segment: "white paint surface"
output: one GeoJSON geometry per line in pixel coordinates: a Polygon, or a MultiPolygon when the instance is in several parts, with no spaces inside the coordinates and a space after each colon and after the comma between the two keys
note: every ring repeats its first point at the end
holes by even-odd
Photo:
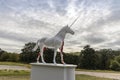
{"type": "Polygon", "coordinates": [[[72,65],[64,64],[66,65],[60,64],[55,64],[57,65],[53,64],[50,64],[46,63],[48,64],[38,63],[31,63],[32,67],[31,72],[31,80],[75,80],[75,69],[76,65],[72,65]]]}

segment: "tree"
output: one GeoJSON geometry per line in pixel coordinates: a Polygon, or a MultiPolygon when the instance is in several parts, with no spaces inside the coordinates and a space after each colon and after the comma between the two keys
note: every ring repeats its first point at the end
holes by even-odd
{"type": "Polygon", "coordinates": [[[0,58],[2,54],[6,52],[0,48],[0,58]]]}
{"type": "Polygon", "coordinates": [[[64,57],[64,59],[65,63],[70,64],[78,65],[78,55],[71,53],[63,53],[64,57]]]}
{"type": "MultiPolygon", "coordinates": [[[[36,60],[37,56],[40,51],[39,47],[36,51],[33,52],[32,50],[36,44],[32,42],[28,42],[30,43],[25,44],[24,48],[22,49],[22,53],[20,55],[20,61],[28,63],[32,62],[36,62],[36,60]]],[[[45,48],[47,49],[45,50],[43,55],[46,62],[49,63],[53,62],[53,53],[54,53],[52,49],[45,48]]],[[[40,61],[41,63],[41,58],[39,59],[40,61]]]]}
{"type": "Polygon", "coordinates": [[[7,61],[18,62],[19,60],[19,54],[15,53],[9,53],[9,60],[7,61]]]}
{"type": "Polygon", "coordinates": [[[22,51],[20,54],[20,61],[23,62],[28,63],[32,62],[36,62],[37,54],[38,56],[39,49],[38,49],[34,52],[31,50],[34,48],[35,44],[36,43],[30,42],[26,44],[25,44],[24,48],[20,51],[22,51]]]}
{"type": "Polygon", "coordinates": [[[9,55],[10,57],[9,53],[2,53],[2,55],[0,57],[0,61],[8,61],[9,59],[9,55]]]}
{"type": "Polygon", "coordinates": [[[99,67],[101,69],[110,69],[110,66],[109,68],[111,60],[114,58],[112,52],[112,50],[110,49],[102,49],[98,51],[99,56],[100,60],[99,67]]]}
{"type": "Polygon", "coordinates": [[[98,57],[95,53],[95,50],[92,48],[90,48],[90,45],[86,45],[83,49],[85,50],[82,50],[80,55],[79,58],[79,63],[78,67],[88,69],[96,69],[97,65],[97,58],[98,60],[97,56],[98,57]]]}

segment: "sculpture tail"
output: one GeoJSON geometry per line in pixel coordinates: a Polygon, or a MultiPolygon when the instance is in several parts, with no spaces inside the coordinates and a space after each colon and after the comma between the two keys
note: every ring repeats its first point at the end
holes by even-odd
{"type": "Polygon", "coordinates": [[[38,40],[35,46],[32,51],[36,51],[39,45],[40,41],[38,40]]]}
{"type": "Polygon", "coordinates": [[[39,40],[38,40],[35,46],[32,51],[36,51],[38,47],[42,47],[42,44],[44,44],[44,41],[48,38],[43,38],[39,40]]]}

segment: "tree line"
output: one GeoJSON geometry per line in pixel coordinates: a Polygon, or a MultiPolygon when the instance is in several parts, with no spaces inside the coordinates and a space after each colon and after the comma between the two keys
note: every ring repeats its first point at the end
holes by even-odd
{"type": "MultiPolygon", "coordinates": [[[[85,45],[87,46],[84,46],[82,50],[80,51],[82,52],[72,53],[63,53],[65,62],[67,63],[65,64],[73,64],[77,65],[77,68],[88,69],[94,69],[109,70],[113,70],[120,71],[120,50],[105,49],[95,50],[95,49],[90,47],[90,45],[85,45]]],[[[9,61],[22,62],[27,63],[36,62],[36,59],[38,54],[40,50],[38,48],[37,50],[33,52],[32,50],[35,45],[35,43],[31,42],[30,42],[26,44],[25,45],[22,50],[21,48],[21,53],[19,54],[13,53],[13,54],[3,51],[0,50],[0,61],[9,61]]],[[[54,52],[52,49],[48,49],[48,47],[44,52],[44,57],[46,62],[48,63],[52,63],[54,52]]],[[[61,63],[60,58],[60,53],[58,52],[56,59],[57,63],[61,63]]],[[[40,60],[41,62],[41,59],[40,60]]]]}
{"type": "Polygon", "coordinates": [[[20,58],[19,56],[21,55],[16,53],[12,53],[2,50],[0,47],[0,61],[6,61],[15,62],[19,62],[20,58]]]}

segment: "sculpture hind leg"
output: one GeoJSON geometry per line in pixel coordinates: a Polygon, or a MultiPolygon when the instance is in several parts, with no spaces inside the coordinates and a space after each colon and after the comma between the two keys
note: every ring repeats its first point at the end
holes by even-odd
{"type": "Polygon", "coordinates": [[[43,53],[43,49],[44,49],[42,45],[40,45],[40,51],[37,58],[37,63],[39,63],[39,59],[41,55],[41,57],[42,63],[46,63],[44,60],[43,53]]]}
{"type": "Polygon", "coordinates": [[[41,48],[41,57],[42,63],[46,63],[44,60],[43,53],[43,49],[45,48],[41,48]]]}

